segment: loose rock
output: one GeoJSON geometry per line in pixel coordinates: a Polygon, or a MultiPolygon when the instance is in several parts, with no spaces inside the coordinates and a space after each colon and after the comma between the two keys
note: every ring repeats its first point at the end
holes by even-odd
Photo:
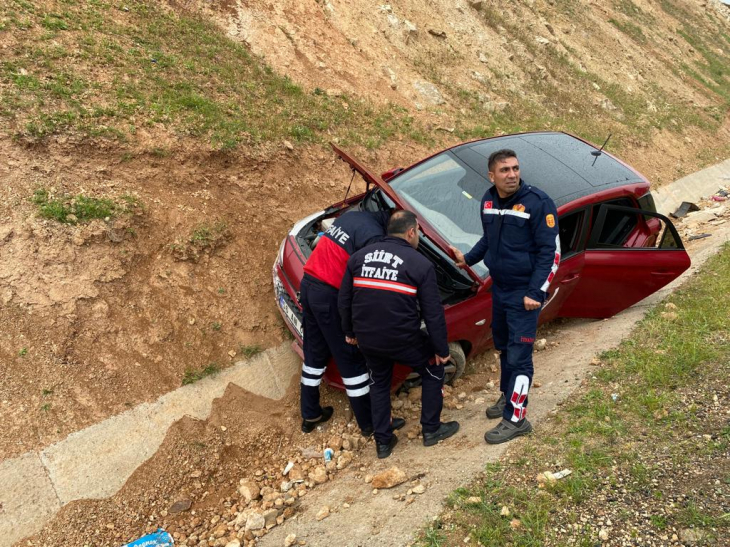
{"type": "Polygon", "coordinates": [[[315,517],[317,521],[321,521],[330,516],[330,508],[327,506],[325,506],[320,509],[315,517]]]}
{"type": "Polygon", "coordinates": [[[372,480],[372,486],[377,489],[388,489],[403,483],[407,481],[407,476],[402,470],[396,467],[393,467],[385,471],[374,476],[372,480]]]}

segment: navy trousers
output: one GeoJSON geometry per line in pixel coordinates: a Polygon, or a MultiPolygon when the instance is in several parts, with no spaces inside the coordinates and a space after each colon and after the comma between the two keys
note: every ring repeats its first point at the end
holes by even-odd
{"type": "Polygon", "coordinates": [[[346,343],[337,304],[338,289],[305,274],[300,289],[300,299],[303,310],[303,326],[304,334],[303,347],[305,359],[302,369],[301,384],[301,412],[304,419],[318,419],[322,412],[319,387],[329,361],[333,357],[346,389],[346,393],[360,429],[372,429],[370,401],[370,378],[364,357],[357,347],[346,343]]]}
{"type": "Polygon", "coordinates": [[[500,389],[508,401],[503,414],[504,419],[517,422],[525,417],[528,403],[528,394],[532,381],[534,369],[532,356],[540,308],[533,310],[525,310],[524,305],[525,288],[517,289],[505,289],[493,284],[492,293],[493,301],[492,324],[492,332],[495,348],[500,350],[500,389]]]}
{"type": "Polygon", "coordinates": [[[395,362],[411,367],[422,377],[422,403],[421,418],[422,432],[434,433],[440,427],[440,417],[443,405],[444,366],[428,364],[434,356],[429,344],[425,339],[422,347],[397,349],[387,356],[374,352],[369,352],[367,348],[362,348],[364,354],[371,372],[373,382],[370,393],[374,434],[376,441],[381,444],[389,443],[393,434],[391,423],[391,404],[390,397],[393,369],[395,362]]]}

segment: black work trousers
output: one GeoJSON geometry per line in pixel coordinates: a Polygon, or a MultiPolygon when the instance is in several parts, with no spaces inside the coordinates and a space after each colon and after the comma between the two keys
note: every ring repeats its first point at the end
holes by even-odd
{"type": "Polygon", "coordinates": [[[424,339],[423,346],[416,348],[397,349],[387,356],[376,352],[369,352],[367,348],[361,348],[365,356],[373,381],[370,392],[374,433],[376,441],[381,444],[389,443],[393,434],[390,397],[393,369],[395,362],[411,367],[422,377],[422,403],[421,418],[422,432],[434,433],[440,427],[440,417],[443,405],[444,366],[430,364],[434,356],[429,343],[424,339]]]}
{"type": "Polygon", "coordinates": [[[370,379],[364,357],[357,347],[346,343],[337,304],[338,289],[305,274],[300,289],[300,299],[303,310],[303,328],[304,334],[303,347],[305,358],[302,368],[301,385],[301,412],[304,419],[317,419],[321,414],[319,386],[328,364],[333,357],[345,387],[355,417],[361,429],[371,429],[372,423],[369,394],[370,390],[370,379]]]}

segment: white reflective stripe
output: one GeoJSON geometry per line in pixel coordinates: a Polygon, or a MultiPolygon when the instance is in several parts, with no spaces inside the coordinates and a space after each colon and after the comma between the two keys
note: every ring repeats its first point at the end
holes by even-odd
{"type": "Polygon", "coordinates": [[[483,214],[500,215],[505,215],[516,216],[522,218],[528,219],[531,217],[530,213],[508,209],[483,209],[483,214]]]}
{"type": "Polygon", "coordinates": [[[348,397],[358,397],[366,395],[370,392],[370,388],[369,386],[365,386],[365,387],[358,389],[354,390],[346,389],[346,393],[348,397]]]}
{"type": "Polygon", "coordinates": [[[545,283],[541,286],[541,290],[546,293],[554,276],[558,269],[561,253],[561,247],[560,245],[559,234],[556,238],[556,247],[555,256],[553,264],[551,268],[551,272],[548,277],[545,283]]]}
{"type": "Polygon", "coordinates": [[[302,369],[302,371],[312,375],[318,376],[322,376],[325,372],[325,368],[323,368],[319,369],[310,367],[305,364],[303,364],[302,369]]]}
{"type": "Polygon", "coordinates": [[[359,376],[351,378],[347,378],[343,377],[342,379],[344,384],[349,386],[360,384],[370,379],[368,372],[359,376]]]}
{"type": "Polygon", "coordinates": [[[388,289],[393,290],[400,291],[412,294],[417,294],[417,289],[413,287],[404,284],[373,280],[374,281],[359,279],[353,281],[354,286],[388,289]]]}
{"type": "Polygon", "coordinates": [[[315,387],[319,386],[321,383],[321,378],[315,379],[313,379],[302,377],[301,382],[303,385],[315,387]]]}
{"type": "Polygon", "coordinates": [[[531,215],[528,213],[520,211],[512,210],[506,209],[508,210],[502,210],[502,215],[506,215],[515,216],[522,218],[529,219],[531,215]]]}

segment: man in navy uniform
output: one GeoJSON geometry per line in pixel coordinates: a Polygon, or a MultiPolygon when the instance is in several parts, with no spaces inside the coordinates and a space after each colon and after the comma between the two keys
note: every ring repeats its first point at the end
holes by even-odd
{"type": "Polygon", "coordinates": [[[422,405],[421,420],[424,446],[430,446],[455,434],[459,428],[457,421],[441,423],[440,418],[443,402],[444,363],[449,360],[446,325],[433,264],[416,250],[419,240],[417,218],[410,211],[397,211],[392,214],[388,226],[388,236],[380,242],[366,247],[354,254],[348,262],[339,295],[339,304],[342,326],[349,344],[358,345],[365,356],[373,380],[370,393],[377,458],[388,458],[398,440],[394,434],[395,420],[391,420],[390,394],[393,368],[395,361],[414,368],[422,377],[422,405]],[[427,334],[421,330],[422,318],[426,325],[427,334]]]}
{"type": "Polygon", "coordinates": [[[546,300],[548,288],[558,268],[560,257],[560,244],[555,203],[543,192],[520,179],[519,163],[515,151],[504,149],[491,154],[488,161],[488,173],[493,185],[482,198],[481,207],[484,235],[476,245],[465,255],[452,246],[457,266],[472,265],[483,259],[493,281],[492,292],[493,302],[492,331],[495,348],[499,350],[501,368],[500,385],[501,395],[498,401],[486,410],[487,418],[503,418],[499,424],[485,434],[485,440],[491,444],[502,443],[531,432],[532,426],[525,417],[533,371],[532,355],[540,310],[546,300]]]}
{"type": "Polygon", "coordinates": [[[304,433],[311,433],[318,424],[328,421],[333,413],[333,406],[321,407],[319,387],[329,361],[333,356],[343,381],[354,414],[363,435],[369,436],[373,433],[369,394],[369,377],[364,357],[357,348],[346,343],[337,306],[337,296],[348,259],[357,250],[384,237],[388,214],[357,211],[351,211],[339,216],[320,238],[313,252],[304,267],[304,274],[300,290],[300,300],[303,311],[303,348],[305,359],[302,369],[301,384],[301,411],[303,419],[301,428],[304,433]]]}

